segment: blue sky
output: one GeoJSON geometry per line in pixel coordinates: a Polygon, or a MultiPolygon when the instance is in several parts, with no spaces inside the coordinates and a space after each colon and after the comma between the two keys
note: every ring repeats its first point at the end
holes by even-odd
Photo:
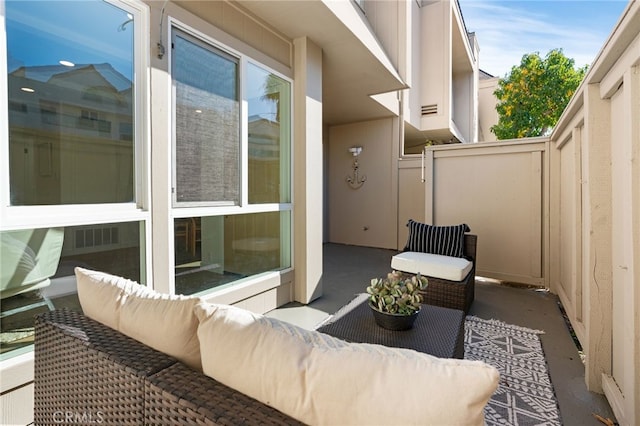
{"type": "Polygon", "coordinates": [[[549,0],[458,0],[468,31],[475,32],[480,46],[480,69],[497,77],[503,77],[510,72],[512,66],[519,65],[523,54],[537,52],[543,57],[552,49],[561,47],[566,56],[574,59],[576,66],[590,65],[596,57],[628,4],[628,0],[575,0],[569,1],[549,0]]]}
{"type": "Polygon", "coordinates": [[[29,67],[58,65],[60,60],[66,60],[78,64],[95,64],[108,63],[130,80],[133,74],[131,59],[133,23],[128,24],[122,29],[118,28],[130,18],[125,11],[107,3],[96,1],[9,1],[5,3],[7,21],[8,71],[12,73],[17,67],[25,66],[29,67]],[[97,19],[87,19],[87,17],[100,17],[97,19]]]}

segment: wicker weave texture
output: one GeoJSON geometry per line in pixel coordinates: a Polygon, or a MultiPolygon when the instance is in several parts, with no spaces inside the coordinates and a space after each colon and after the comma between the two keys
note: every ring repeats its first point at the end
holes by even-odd
{"type": "Polygon", "coordinates": [[[236,391],[202,374],[190,369],[182,364],[178,363],[150,377],[145,390],[146,395],[145,418],[148,425],[165,425],[170,423],[186,425],[301,425],[298,421],[254,399],[236,391]]]}
{"type": "Polygon", "coordinates": [[[299,425],[299,422],[178,362],[174,359],[87,317],[80,313],[64,309],[45,313],[36,317],[34,388],[34,417],[36,425],[80,424],[134,425],[299,425]]]}
{"type": "Polygon", "coordinates": [[[63,423],[97,423],[111,425],[138,425],[143,423],[144,391],[144,376],[173,364],[175,360],[135,341],[76,312],[65,310],[56,310],[38,316],[35,324],[34,409],[34,419],[36,425],[51,425],[63,423]]]}
{"type": "Polygon", "coordinates": [[[474,299],[475,287],[475,265],[464,280],[460,281],[451,281],[427,276],[428,282],[428,288],[421,292],[423,296],[423,303],[431,305],[461,310],[467,313],[474,299]]]}
{"type": "Polygon", "coordinates": [[[452,281],[425,275],[429,282],[427,288],[422,292],[423,298],[423,303],[432,305],[461,310],[467,314],[475,296],[475,274],[476,256],[477,236],[472,234],[465,234],[465,241],[464,256],[473,262],[473,268],[462,281],[452,281]]]}
{"type": "Polygon", "coordinates": [[[417,351],[444,358],[457,358],[462,359],[464,355],[464,322],[465,316],[462,311],[435,306],[423,306],[412,328],[408,330],[396,331],[383,328],[376,324],[371,309],[368,304],[368,294],[360,294],[331,317],[316,330],[350,342],[381,344],[386,346],[413,349],[417,351]]]}

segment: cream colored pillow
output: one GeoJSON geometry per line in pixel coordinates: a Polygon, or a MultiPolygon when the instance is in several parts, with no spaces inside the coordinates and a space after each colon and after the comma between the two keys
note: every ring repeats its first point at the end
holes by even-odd
{"type": "Polygon", "coordinates": [[[162,294],[130,280],[105,273],[79,268],[75,269],[78,286],[78,296],[85,315],[121,332],[153,348],[176,358],[194,369],[201,370],[200,349],[197,334],[198,321],[193,311],[194,307],[202,299],[195,297],[162,294]]]}
{"type": "Polygon", "coordinates": [[[283,335],[262,333],[255,326],[258,315],[245,310],[224,305],[203,303],[196,306],[195,312],[200,321],[198,333],[204,373],[229,386],[285,413],[292,415],[305,409],[307,402],[302,400],[299,391],[305,387],[304,373],[308,368],[306,363],[311,349],[283,335]]]}
{"type": "Polygon", "coordinates": [[[124,278],[101,272],[76,267],[75,270],[77,285],[77,291],[79,300],[84,313],[88,317],[100,322],[114,329],[119,330],[119,316],[120,308],[124,295],[137,286],[141,287],[138,283],[124,278]]]}
{"type": "Polygon", "coordinates": [[[143,291],[142,294],[132,294],[126,295],[120,308],[120,332],[141,342],[155,349],[174,357],[194,369],[201,370],[200,344],[197,335],[198,320],[194,314],[194,307],[201,301],[199,298],[183,296],[172,296],[154,292],[148,293],[143,291]]]}
{"type": "Polygon", "coordinates": [[[318,332],[305,330],[275,319],[265,317],[231,306],[203,303],[196,306],[195,312],[200,322],[198,329],[204,373],[229,386],[308,424],[319,425],[341,424],[364,425],[480,425],[484,423],[483,409],[497,387],[499,374],[495,368],[481,362],[438,358],[406,349],[391,348],[378,345],[349,343],[318,332]]]}

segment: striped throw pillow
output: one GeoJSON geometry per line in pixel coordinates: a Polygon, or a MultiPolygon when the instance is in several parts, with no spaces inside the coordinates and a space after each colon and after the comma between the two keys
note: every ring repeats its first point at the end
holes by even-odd
{"type": "Polygon", "coordinates": [[[410,219],[407,224],[409,228],[409,235],[404,251],[421,252],[456,257],[464,257],[464,238],[465,232],[469,232],[470,228],[467,224],[463,224],[450,226],[437,226],[421,223],[410,219]]]}

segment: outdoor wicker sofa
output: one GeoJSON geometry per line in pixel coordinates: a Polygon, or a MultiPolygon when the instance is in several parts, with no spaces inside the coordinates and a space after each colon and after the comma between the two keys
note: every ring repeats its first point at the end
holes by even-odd
{"type": "Polygon", "coordinates": [[[77,312],[64,309],[44,313],[36,317],[34,415],[35,425],[49,425],[70,423],[120,425],[214,424],[225,425],[289,425],[302,423],[179,362],[167,355],[151,348],[77,312]]]}
{"type": "Polygon", "coordinates": [[[205,302],[200,297],[162,294],[127,279],[78,267],[75,271],[82,313],[65,309],[40,314],[35,320],[34,419],[37,425],[68,423],[125,425],[130,424],[219,424],[223,425],[342,424],[409,424],[444,423],[481,425],[484,421],[484,407],[497,387],[499,378],[498,370],[483,362],[435,357],[409,349],[348,342],[314,330],[309,330],[235,306],[205,302]],[[371,411],[371,401],[382,394],[390,403],[371,411]],[[407,404],[400,414],[396,408],[399,404],[407,404]],[[335,389],[341,389],[338,399],[335,389]]]}

